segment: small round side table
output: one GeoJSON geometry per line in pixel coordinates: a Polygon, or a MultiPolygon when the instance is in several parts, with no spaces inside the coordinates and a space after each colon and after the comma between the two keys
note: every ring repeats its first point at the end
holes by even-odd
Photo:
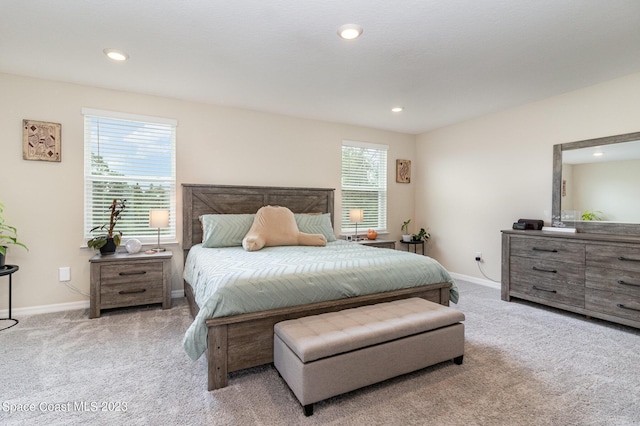
{"type": "Polygon", "coordinates": [[[406,244],[407,244],[407,251],[410,251],[410,248],[413,247],[413,252],[417,254],[417,246],[421,246],[422,255],[424,255],[424,240],[416,241],[413,240],[409,241],[400,240],[401,243],[406,244]]]}
{"type": "Polygon", "coordinates": [[[3,328],[0,328],[0,331],[10,328],[16,325],[19,321],[16,319],[12,318],[12,312],[11,314],[12,306],[12,274],[19,270],[19,266],[15,265],[5,265],[0,268],[0,276],[9,275],[9,303],[8,318],[0,318],[0,321],[13,321],[13,324],[3,328]]]}

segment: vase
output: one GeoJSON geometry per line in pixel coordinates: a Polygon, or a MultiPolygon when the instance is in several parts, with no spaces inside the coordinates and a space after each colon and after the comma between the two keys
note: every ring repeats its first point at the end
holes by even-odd
{"type": "Polygon", "coordinates": [[[115,253],[117,248],[113,238],[107,238],[106,244],[100,248],[100,251],[101,255],[110,255],[115,253]]]}

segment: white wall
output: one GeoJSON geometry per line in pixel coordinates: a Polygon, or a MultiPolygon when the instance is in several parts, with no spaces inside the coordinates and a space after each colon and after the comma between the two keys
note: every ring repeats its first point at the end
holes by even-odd
{"type": "MultiPolygon", "coordinates": [[[[302,119],[238,109],[48,81],[4,74],[0,74],[0,155],[2,159],[0,199],[5,205],[7,222],[19,228],[19,237],[29,246],[29,253],[15,246],[8,250],[8,263],[18,264],[20,269],[13,277],[13,308],[20,308],[88,301],[86,297],[73,292],[58,281],[58,267],[71,266],[72,285],[89,293],[89,258],[96,253],[83,247],[83,125],[81,108],[86,107],[177,119],[177,183],[251,184],[256,185],[336,188],[336,212],[340,207],[341,143],[343,139],[389,144],[389,226],[393,238],[399,238],[401,221],[414,212],[414,185],[395,184],[395,158],[414,160],[416,136],[366,128],[302,119]],[[22,160],[22,119],[62,123],[62,162],[56,163],[22,160]]],[[[171,247],[174,253],[173,290],[182,289],[182,252],[177,244],[171,247]]],[[[6,311],[8,294],[7,284],[0,281],[0,311],[6,311]]],[[[182,216],[176,217],[180,239],[182,216]]],[[[178,195],[178,213],[182,206],[181,191],[178,195]]]]}
{"type": "Polygon", "coordinates": [[[552,189],[552,148],[554,144],[640,131],[640,73],[626,77],[423,134],[417,137],[415,177],[416,189],[416,217],[419,223],[430,226],[433,238],[429,252],[451,271],[483,279],[474,259],[475,251],[482,251],[485,262],[483,268],[489,277],[499,281],[501,258],[501,230],[510,228],[513,222],[520,218],[550,220],[552,189]]]}
{"type": "MultiPolygon", "coordinates": [[[[473,259],[476,251],[483,251],[485,272],[494,279],[500,279],[500,229],[507,229],[518,218],[539,218],[549,221],[551,204],[552,144],[639,131],[640,74],[634,75],[416,136],[352,126],[315,121],[238,109],[0,74],[0,154],[3,163],[0,199],[6,206],[7,222],[19,228],[19,236],[30,248],[29,253],[11,246],[8,261],[21,267],[14,277],[13,308],[21,308],[87,301],[58,282],[58,267],[71,266],[73,286],[89,292],[89,259],[95,252],[82,247],[83,197],[83,137],[81,107],[86,107],[178,119],[177,183],[202,183],[340,187],[340,146],[343,139],[389,144],[389,237],[399,239],[401,221],[411,217],[414,228],[429,228],[433,237],[426,250],[452,272],[482,278],[473,259]],[[22,118],[62,123],[62,163],[53,163],[22,160],[22,118]],[[412,184],[395,183],[395,159],[412,159],[412,184]]],[[[174,245],[173,290],[181,289],[182,254],[179,245],[174,245]]],[[[0,280],[0,311],[6,311],[8,292],[5,278],[0,280]]],[[[177,218],[179,237],[181,233],[181,216],[177,218]]],[[[336,192],[337,210],[340,206],[339,190],[336,192]]],[[[178,212],[182,205],[178,193],[178,212]]]]}
{"type": "Polygon", "coordinates": [[[618,222],[635,223],[640,223],[640,164],[640,160],[628,160],[624,161],[608,161],[573,165],[573,172],[571,178],[567,178],[567,182],[571,182],[571,186],[573,194],[571,205],[562,204],[562,208],[568,210],[576,210],[582,213],[587,210],[597,213],[601,220],[618,222]]]}

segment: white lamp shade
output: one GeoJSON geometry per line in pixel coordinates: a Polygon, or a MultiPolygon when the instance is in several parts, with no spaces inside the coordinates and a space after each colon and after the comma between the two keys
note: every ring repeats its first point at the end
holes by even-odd
{"type": "Polygon", "coordinates": [[[165,228],[169,226],[169,210],[149,210],[149,226],[152,228],[165,228]]]}
{"type": "Polygon", "coordinates": [[[364,212],[362,209],[354,209],[350,210],[350,221],[354,223],[358,223],[363,222],[364,212]]]}

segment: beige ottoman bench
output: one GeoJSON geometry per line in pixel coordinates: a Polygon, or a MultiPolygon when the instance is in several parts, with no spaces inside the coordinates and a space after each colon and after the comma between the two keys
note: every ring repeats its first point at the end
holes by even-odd
{"type": "Polygon", "coordinates": [[[306,416],[313,415],[313,403],[350,391],[452,359],[458,365],[462,363],[464,350],[464,314],[460,311],[419,298],[411,298],[284,321],[276,324],[274,328],[274,365],[302,405],[306,416]]]}

